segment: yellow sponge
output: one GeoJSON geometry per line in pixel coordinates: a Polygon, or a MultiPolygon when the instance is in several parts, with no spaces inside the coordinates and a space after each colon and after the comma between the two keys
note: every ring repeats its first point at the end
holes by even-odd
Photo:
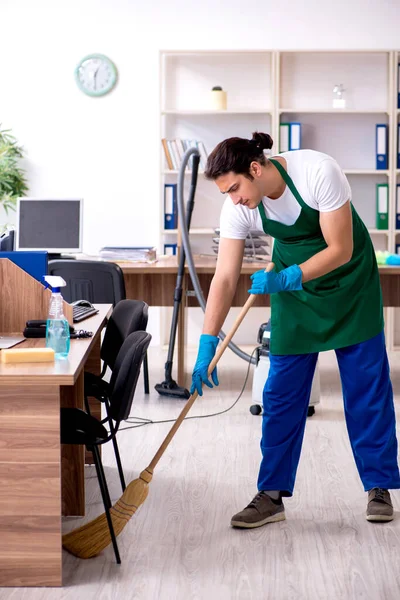
{"type": "Polygon", "coordinates": [[[55,351],[51,348],[28,348],[24,349],[3,349],[0,353],[2,362],[5,363],[40,362],[54,362],[55,358],[55,351]]]}

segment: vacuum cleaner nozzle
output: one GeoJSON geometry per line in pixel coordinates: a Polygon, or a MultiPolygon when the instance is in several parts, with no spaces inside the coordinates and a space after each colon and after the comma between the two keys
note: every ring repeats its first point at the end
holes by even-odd
{"type": "Polygon", "coordinates": [[[178,385],[175,381],[171,379],[155,385],[155,390],[161,395],[166,396],[173,397],[185,400],[190,397],[190,392],[185,388],[178,385]]]}

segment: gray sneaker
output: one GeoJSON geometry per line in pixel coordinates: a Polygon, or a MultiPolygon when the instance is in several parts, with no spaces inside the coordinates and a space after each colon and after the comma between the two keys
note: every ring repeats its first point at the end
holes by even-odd
{"type": "Polygon", "coordinates": [[[248,528],[256,528],[268,523],[276,522],[285,520],[284,504],[281,502],[277,505],[264,491],[260,491],[254,498],[246,508],[232,517],[231,522],[231,527],[248,528]]]}
{"type": "Polygon", "coordinates": [[[394,512],[389,492],[385,489],[377,488],[373,488],[368,493],[368,500],[366,518],[369,521],[391,521],[394,517],[394,512]]]}

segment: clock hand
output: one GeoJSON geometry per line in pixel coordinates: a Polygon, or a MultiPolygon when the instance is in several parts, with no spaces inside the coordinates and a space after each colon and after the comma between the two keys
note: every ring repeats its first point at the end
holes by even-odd
{"type": "Polygon", "coordinates": [[[97,76],[100,66],[100,64],[95,70],[93,74],[94,88],[96,91],[97,87],[97,76]]]}

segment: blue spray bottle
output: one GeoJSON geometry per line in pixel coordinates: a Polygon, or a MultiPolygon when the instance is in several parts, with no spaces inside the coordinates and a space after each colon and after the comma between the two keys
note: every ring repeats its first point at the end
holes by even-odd
{"type": "Polygon", "coordinates": [[[52,348],[55,353],[55,358],[67,358],[70,348],[70,336],[69,323],[63,313],[63,299],[59,288],[66,286],[66,282],[62,277],[56,276],[43,276],[46,283],[45,288],[50,287],[52,291],[46,328],[46,347],[52,348]]]}

